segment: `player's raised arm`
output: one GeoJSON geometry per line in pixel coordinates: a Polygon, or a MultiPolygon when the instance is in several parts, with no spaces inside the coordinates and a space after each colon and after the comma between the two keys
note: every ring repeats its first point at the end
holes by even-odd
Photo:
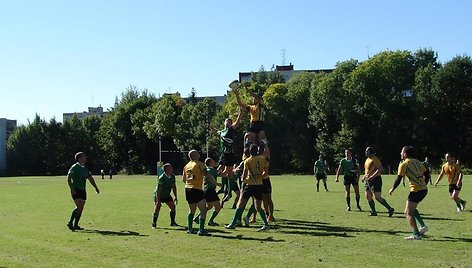
{"type": "Polygon", "coordinates": [[[232,126],[234,129],[238,128],[241,122],[242,116],[242,108],[240,105],[239,109],[238,114],[236,121],[235,121],[232,126]]]}

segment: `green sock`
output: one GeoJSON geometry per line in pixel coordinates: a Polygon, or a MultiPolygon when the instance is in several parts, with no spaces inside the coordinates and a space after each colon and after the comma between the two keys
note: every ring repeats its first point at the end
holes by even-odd
{"type": "Polygon", "coordinates": [[[348,207],[350,207],[350,197],[346,197],[346,202],[348,207]]]}
{"type": "Polygon", "coordinates": [[[459,198],[460,201],[457,201],[456,204],[457,208],[461,209],[461,201],[459,198]]]}
{"type": "Polygon", "coordinates": [[[215,210],[214,212],[213,210],[212,216],[210,218],[209,222],[213,222],[214,218],[215,219],[219,212],[215,210]]]}
{"type": "Polygon", "coordinates": [[[232,220],[230,224],[231,225],[235,226],[238,219],[240,219],[243,213],[244,209],[237,208],[235,211],[235,213],[232,220]]]}
{"type": "Polygon", "coordinates": [[[205,218],[200,217],[199,220],[199,230],[202,231],[204,230],[205,220],[205,218]]]}
{"type": "Polygon", "coordinates": [[[159,213],[154,213],[153,216],[153,222],[152,220],[153,224],[155,224],[157,223],[157,218],[158,220],[159,213]]]}
{"type": "Polygon", "coordinates": [[[267,219],[266,216],[266,212],[265,214],[264,210],[260,210],[262,211],[259,211],[259,214],[263,221],[264,225],[268,225],[267,219]]]}
{"type": "Polygon", "coordinates": [[[419,230],[417,229],[413,229],[413,234],[416,236],[420,236],[419,230]]]}
{"type": "Polygon", "coordinates": [[[193,220],[194,214],[190,213],[188,215],[188,230],[192,230],[193,229],[192,224],[193,226],[193,220]]]}
{"type": "Polygon", "coordinates": [[[425,226],[425,224],[421,216],[420,215],[419,211],[416,208],[413,215],[416,220],[417,220],[421,227],[425,226]]]}
{"type": "Polygon", "coordinates": [[[360,206],[359,201],[360,201],[360,197],[356,197],[356,200],[357,206],[360,206]]]}
{"type": "Polygon", "coordinates": [[[374,200],[370,200],[369,202],[368,200],[368,203],[370,207],[372,212],[375,213],[376,213],[375,204],[374,200]]]}
{"type": "Polygon", "coordinates": [[[246,216],[248,218],[250,218],[255,211],[255,207],[253,203],[248,210],[248,212],[246,216]]]}
{"type": "Polygon", "coordinates": [[[380,201],[381,204],[389,210],[391,210],[392,209],[388,203],[387,203],[386,199],[383,199],[381,203],[380,201]]]}

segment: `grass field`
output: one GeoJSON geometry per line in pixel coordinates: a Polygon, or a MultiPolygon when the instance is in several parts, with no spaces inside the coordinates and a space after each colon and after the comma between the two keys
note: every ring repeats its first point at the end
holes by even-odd
{"type": "MultiPolygon", "coordinates": [[[[330,192],[316,192],[312,176],[272,176],[276,221],[267,232],[256,232],[262,221],[249,228],[239,228],[235,230],[225,230],[223,224],[228,223],[234,212],[226,206],[216,219],[220,226],[207,228],[213,235],[209,237],[187,235],[183,227],[170,227],[168,209],[163,205],[156,231],[150,228],[152,213],[152,192],[155,185],[155,176],[115,176],[113,180],[101,180],[96,176],[101,193],[96,196],[89,184],[88,199],[81,222],[84,231],[71,232],[65,227],[74,205],[70,197],[65,177],[28,177],[0,178],[0,267],[62,267],[66,266],[99,267],[250,267],[362,267],[471,267],[472,239],[472,176],[465,176],[461,197],[470,202],[465,212],[457,213],[453,202],[449,199],[446,180],[437,188],[430,187],[429,194],[419,207],[430,230],[422,241],[404,241],[403,237],[411,232],[402,213],[407,195],[407,188],[399,187],[392,197],[387,194],[395,176],[384,176],[384,196],[397,212],[390,219],[382,205],[375,203],[380,216],[372,218],[367,216],[368,205],[362,194],[361,204],[365,212],[345,211],[344,193],[342,183],[334,183],[334,176],[329,176],[328,184],[330,192]]],[[[188,209],[185,199],[182,182],[178,178],[179,202],[177,209],[177,222],[185,226],[188,209]]]]}

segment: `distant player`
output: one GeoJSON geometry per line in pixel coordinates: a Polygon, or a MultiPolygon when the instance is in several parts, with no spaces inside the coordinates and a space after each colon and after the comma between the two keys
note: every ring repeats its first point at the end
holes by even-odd
{"type": "Polygon", "coordinates": [[[159,176],[157,185],[154,192],[154,208],[152,224],[152,228],[155,229],[157,226],[157,222],[159,215],[160,209],[163,202],[169,207],[170,211],[171,226],[179,226],[175,221],[176,213],[176,206],[174,206],[178,203],[177,194],[176,182],[173,172],[173,167],[169,163],[165,163],[163,167],[164,173],[159,176]],[[174,200],[171,195],[171,191],[175,198],[174,200]]]}
{"type": "MultiPolygon", "coordinates": [[[[423,163],[424,165],[431,174],[431,165],[429,161],[429,158],[427,157],[426,156],[423,163]]],[[[426,182],[428,185],[428,180],[431,186],[432,184],[433,186],[432,180],[430,177],[426,182]]]]}
{"type": "Polygon", "coordinates": [[[357,210],[362,211],[360,205],[359,180],[360,169],[359,165],[356,160],[352,156],[352,152],[349,148],[345,150],[345,158],[341,159],[336,173],[336,177],[335,182],[338,182],[340,174],[343,173],[344,177],[343,182],[346,194],[347,211],[351,211],[350,198],[350,188],[352,184],[355,192],[356,198],[357,210]]]}
{"type": "Polygon", "coordinates": [[[327,183],[327,174],[328,166],[323,154],[319,154],[319,158],[314,164],[314,176],[315,174],[317,192],[319,192],[319,186],[320,180],[323,180],[323,184],[326,191],[327,192],[328,192],[327,183]]]}
{"type": "Polygon", "coordinates": [[[456,163],[454,163],[454,155],[448,151],[445,156],[447,162],[442,166],[441,171],[437,178],[436,182],[434,184],[436,187],[444,175],[448,175],[449,189],[449,194],[456,204],[457,208],[457,212],[463,211],[467,202],[459,197],[460,192],[462,187],[462,181],[463,175],[460,166],[456,163]]]}
{"type": "Polygon", "coordinates": [[[369,216],[377,216],[377,212],[375,208],[375,203],[373,197],[380,203],[387,208],[389,217],[390,217],[394,214],[394,210],[382,196],[381,197],[382,181],[381,175],[382,169],[382,165],[380,160],[376,155],[373,147],[367,147],[365,153],[367,157],[364,167],[365,167],[365,174],[363,177],[362,182],[366,181],[365,182],[365,195],[371,209],[369,216]]]}
{"type": "Polygon", "coordinates": [[[405,240],[419,240],[428,229],[423,220],[416,206],[427,196],[427,180],[429,179],[430,175],[428,170],[423,163],[416,159],[416,154],[414,148],[410,146],[405,146],[402,148],[401,155],[402,161],[398,168],[398,176],[389,192],[391,196],[397,187],[398,187],[404,176],[408,177],[409,183],[410,193],[407,200],[405,210],[405,214],[407,221],[413,230],[413,235],[405,237],[405,240]],[[419,230],[416,221],[420,224],[421,228],[419,230]]]}
{"type": "Polygon", "coordinates": [[[206,236],[210,235],[204,228],[207,210],[205,196],[203,190],[203,181],[204,177],[212,183],[216,185],[221,186],[208,172],[204,163],[199,161],[200,155],[197,150],[191,150],[188,155],[190,160],[185,166],[183,170],[183,175],[182,179],[185,184],[186,199],[189,205],[188,224],[188,233],[193,234],[193,219],[197,206],[200,211],[199,224],[199,230],[197,234],[201,236],[206,236]]]}
{"type": "Polygon", "coordinates": [[[70,220],[67,224],[68,228],[73,231],[78,230],[83,230],[83,228],[79,226],[79,222],[86,202],[87,197],[86,188],[86,180],[88,179],[94,188],[97,194],[100,192],[97,186],[93,177],[85,165],[87,161],[87,158],[84,152],[77,152],[75,156],[76,163],[72,165],[68,172],[68,176],[67,180],[71,195],[76,207],[72,212],[70,220]]]}
{"type": "Polygon", "coordinates": [[[244,211],[245,206],[251,197],[255,197],[256,209],[265,224],[258,231],[263,231],[269,228],[265,212],[261,208],[263,193],[263,177],[268,171],[268,164],[264,156],[258,154],[258,146],[252,144],[250,147],[250,154],[251,156],[244,161],[244,166],[243,177],[245,184],[231,223],[224,227],[228,229],[235,229],[237,222],[241,217],[244,211]]]}

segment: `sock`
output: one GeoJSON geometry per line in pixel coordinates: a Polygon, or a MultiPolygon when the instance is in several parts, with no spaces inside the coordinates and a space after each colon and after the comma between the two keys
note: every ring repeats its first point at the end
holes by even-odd
{"type": "Polygon", "coordinates": [[[386,199],[383,199],[381,203],[380,201],[381,204],[389,210],[391,210],[392,209],[388,203],[387,203],[386,199]]]}
{"type": "Polygon", "coordinates": [[[250,218],[255,211],[255,207],[253,203],[250,208],[249,207],[248,212],[246,216],[248,218],[250,218]]]}
{"type": "Polygon", "coordinates": [[[327,184],[325,181],[323,182],[325,190],[328,191],[327,184]]]}
{"type": "Polygon", "coordinates": [[[266,217],[266,213],[262,210],[258,212],[260,213],[259,214],[263,221],[264,225],[268,225],[267,219],[266,217]]]}
{"type": "Polygon", "coordinates": [[[159,214],[160,213],[154,213],[153,216],[153,221],[152,221],[154,225],[156,224],[159,214]]]}
{"type": "Polygon", "coordinates": [[[190,213],[188,215],[188,230],[192,230],[193,229],[192,224],[193,226],[193,220],[194,214],[190,213]]]}
{"type": "Polygon", "coordinates": [[[74,220],[77,216],[77,212],[78,213],[77,209],[74,209],[72,212],[69,223],[72,224],[74,220]]]}
{"type": "Polygon", "coordinates": [[[418,236],[420,236],[419,230],[417,229],[413,229],[413,235],[418,236]]]}
{"type": "Polygon", "coordinates": [[[235,211],[235,213],[231,222],[230,225],[236,225],[237,220],[240,219],[244,211],[244,209],[237,208],[235,211]]]}
{"type": "Polygon", "coordinates": [[[350,207],[350,197],[346,197],[347,208],[348,207],[350,207]]]}
{"type": "Polygon", "coordinates": [[[205,218],[200,217],[199,220],[199,231],[203,231],[204,229],[205,222],[205,218]]]}
{"type": "Polygon", "coordinates": [[[228,185],[228,177],[222,177],[222,189],[226,189],[227,191],[228,187],[227,187],[228,185]]]}
{"type": "Polygon", "coordinates": [[[460,201],[457,201],[456,204],[457,208],[461,209],[461,201],[459,198],[460,201]]]}
{"type": "Polygon", "coordinates": [[[215,210],[214,212],[213,210],[212,216],[210,218],[209,222],[213,222],[214,218],[215,219],[219,212],[215,210]]]}
{"type": "Polygon", "coordinates": [[[425,224],[421,216],[420,215],[419,211],[416,208],[413,215],[417,222],[419,223],[421,227],[425,226],[425,224]]]}
{"type": "Polygon", "coordinates": [[[78,226],[79,220],[80,222],[81,215],[82,213],[78,211],[77,210],[75,219],[74,224],[74,226],[78,226]]]}
{"type": "Polygon", "coordinates": [[[317,182],[316,187],[317,187],[317,191],[319,191],[319,182],[317,182]]]}
{"type": "Polygon", "coordinates": [[[368,201],[368,202],[372,212],[375,213],[376,213],[375,204],[374,200],[372,200],[368,201]]]}
{"type": "Polygon", "coordinates": [[[358,207],[359,206],[360,207],[359,201],[360,203],[360,197],[356,197],[356,202],[358,207]]]}
{"type": "Polygon", "coordinates": [[[170,215],[171,223],[175,223],[176,211],[170,211],[170,215]]]}

